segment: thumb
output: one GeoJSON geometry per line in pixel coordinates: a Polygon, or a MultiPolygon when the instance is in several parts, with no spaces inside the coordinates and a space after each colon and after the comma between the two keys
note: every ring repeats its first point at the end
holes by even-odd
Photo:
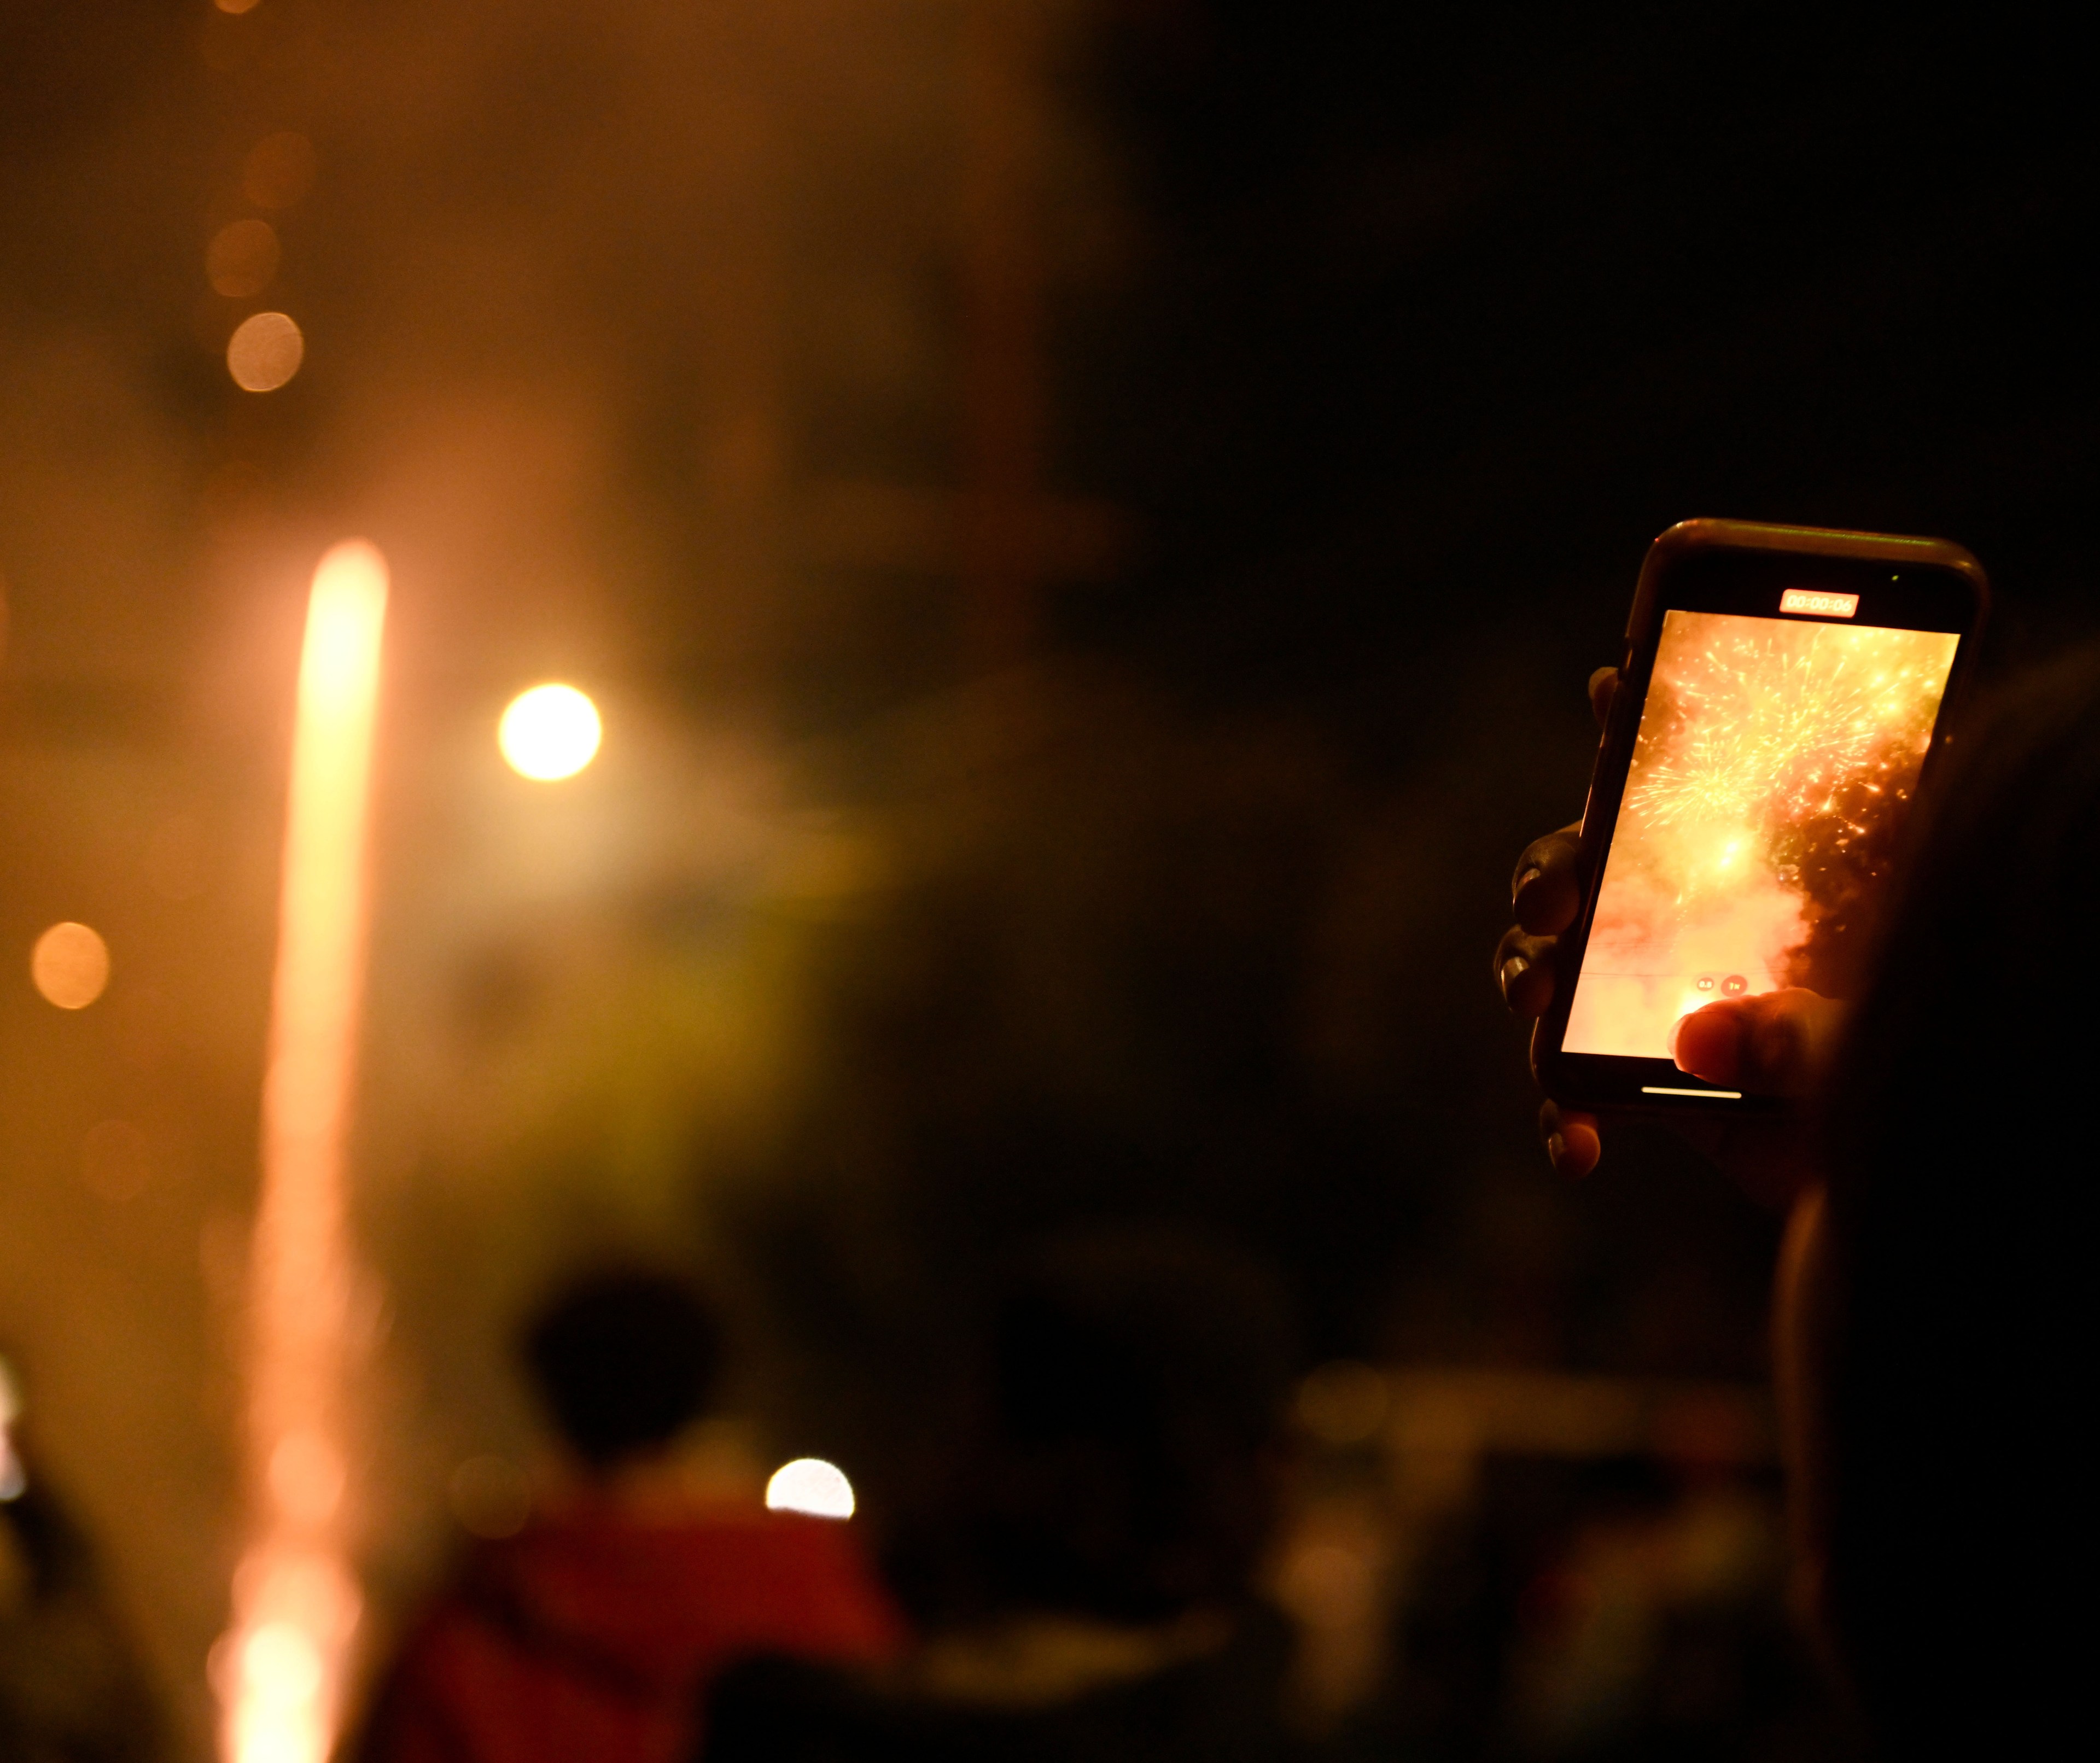
{"type": "Polygon", "coordinates": [[[1802,988],[1791,988],[1754,997],[1718,1001],[1679,1020],[1671,1034],[1671,1053],[1679,1069],[1716,1085],[1762,1095],[1799,1096],[1813,1089],[1827,1064],[1844,1018],[1845,1005],[1802,988]]]}

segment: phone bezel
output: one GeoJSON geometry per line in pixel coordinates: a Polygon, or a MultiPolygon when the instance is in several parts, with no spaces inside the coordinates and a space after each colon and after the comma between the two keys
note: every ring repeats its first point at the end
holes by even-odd
{"type": "Polygon", "coordinates": [[[1614,835],[1665,613],[1678,610],[1955,632],[1960,638],[1917,789],[1921,796],[1939,769],[1989,608],[1989,584],[1978,561],[1963,548],[1944,540],[1700,518],[1675,525],[1654,540],[1643,562],[1628,623],[1619,685],[1601,738],[1582,825],[1582,911],[1556,949],[1555,1001],[1534,1033],[1533,1064],[1542,1090],[1561,1106],[1622,1112],[1756,1114],[1784,1106],[1781,1098],[1727,1092],[1679,1070],[1671,1060],[1567,1052],[1561,1046],[1599,893],[1604,855],[1614,835]],[[1858,609],[1851,618],[1779,613],[1779,596],[1787,587],[1859,594],[1858,609]],[[1648,1093],[1644,1086],[1679,1091],[1675,1095],[1648,1093]]]}

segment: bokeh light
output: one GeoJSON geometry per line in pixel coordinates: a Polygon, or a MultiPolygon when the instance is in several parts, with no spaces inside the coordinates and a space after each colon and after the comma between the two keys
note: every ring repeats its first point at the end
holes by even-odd
{"type": "Polygon", "coordinates": [[[1320,1542],[1294,1552],[1285,1562],[1277,1589],[1279,1601],[1290,1615],[1311,1628],[1346,1628],[1365,1620],[1370,1614],[1376,1595],[1376,1580],[1371,1564],[1359,1550],[1334,1542],[1320,1542]]]}
{"type": "Polygon", "coordinates": [[[574,775],[589,764],[598,751],[603,730],[595,705],[585,694],[567,685],[549,683],[535,687],[515,697],[503,713],[498,729],[499,746],[506,761],[523,776],[541,781],[554,781],[574,775]]]}
{"type": "Polygon", "coordinates": [[[258,206],[267,209],[283,209],[295,205],[311,190],[317,165],[311,142],[301,134],[286,131],[271,134],[259,142],[249,154],[243,170],[242,192],[258,206]]]}
{"type": "Polygon", "coordinates": [[[848,1478],[836,1465],[820,1459],[800,1457],[780,1466],[768,1480],[765,1497],[767,1508],[833,1519],[849,1519],[855,1510],[855,1495],[848,1478]]]}
{"type": "Polygon", "coordinates": [[[105,989],[110,975],[110,958],[106,943],[98,933],[85,924],[68,921],[51,926],[38,938],[31,954],[30,972],[37,989],[46,1000],[63,1010],[80,1010],[93,1003],[105,989]]]}
{"type": "Polygon", "coordinates": [[[281,260],[281,249],[276,231],[265,221],[252,218],[232,223],[214,236],[206,251],[206,275],[214,292],[229,298],[248,298],[262,293],[275,277],[281,260]]]}
{"type": "Polygon", "coordinates": [[[218,10],[223,13],[236,15],[242,15],[252,10],[258,3],[258,0],[214,0],[218,10]]]}
{"type": "Polygon", "coordinates": [[[243,390],[260,393],[275,390],[289,381],[297,373],[303,359],[303,337],[297,324],[285,313],[271,311],[253,315],[236,328],[227,346],[227,359],[229,374],[243,390]]]}

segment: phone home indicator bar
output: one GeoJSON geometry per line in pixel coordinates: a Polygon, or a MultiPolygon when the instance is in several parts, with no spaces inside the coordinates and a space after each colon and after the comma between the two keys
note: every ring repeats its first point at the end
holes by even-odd
{"type": "Polygon", "coordinates": [[[1736,1091],[1651,1086],[1642,1086],[1642,1093],[1654,1095],[1695,1097],[1719,1100],[1743,1100],[1744,1093],[1736,1091]]]}
{"type": "Polygon", "coordinates": [[[1857,614],[1859,595],[1797,588],[1784,590],[1780,602],[1780,613],[1850,619],[1857,614]]]}

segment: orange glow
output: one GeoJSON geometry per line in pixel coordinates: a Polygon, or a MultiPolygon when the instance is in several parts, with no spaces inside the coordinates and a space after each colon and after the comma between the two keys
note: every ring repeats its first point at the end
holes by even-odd
{"type": "Polygon", "coordinates": [[[1308,1375],[1299,1387],[1296,1406],[1299,1420],[1315,1437],[1330,1445],[1350,1445],[1371,1439],[1385,1421],[1391,1401],[1385,1377],[1374,1368],[1357,1361],[1343,1360],[1327,1363],[1308,1375]]]}
{"type": "Polygon", "coordinates": [[[549,683],[528,690],[513,699],[499,721],[498,743],[506,761],[521,775],[540,781],[555,781],[572,776],[588,765],[598,750],[602,737],[602,722],[593,703],[585,694],[565,684],[549,683]]]}
{"type": "Polygon", "coordinates": [[[1564,1043],[1571,1052],[1665,1059],[1670,1031],[1680,1017],[1720,998],[1763,994],[1793,984],[1833,993],[1846,952],[1864,939],[1867,918],[1886,875],[1892,842],[1926,756],[1959,638],[1952,633],[1670,610],[1665,621],[1564,1043]]]}
{"type": "Polygon", "coordinates": [[[792,1461],[774,1471],[766,1484],[765,1499],[767,1508],[833,1519],[852,1518],[856,1506],[855,1495],[848,1478],[835,1465],[822,1459],[802,1458],[792,1461]]]}
{"type": "Polygon", "coordinates": [[[315,155],[311,141],[302,134],[285,130],[267,136],[251,150],[243,170],[242,192],[257,206],[269,209],[283,209],[295,205],[310,190],[316,172],[315,155]]]}
{"type": "Polygon", "coordinates": [[[227,356],[229,374],[243,390],[260,393],[277,390],[294,377],[303,359],[304,338],[296,322],[285,314],[271,311],[253,315],[236,328],[228,343],[227,356]]]}
{"type": "Polygon", "coordinates": [[[231,223],[214,236],[206,250],[207,279],[216,293],[231,298],[245,298],[260,293],[275,277],[281,258],[281,248],[276,231],[267,222],[251,218],[231,223]]]}
{"type": "Polygon", "coordinates": [[[39,937],[32,951],[30,970],[35,988],[51,1004],[70,1012],[85,1008],[103,994],[110,974],[110,955],[103,938],[88,925],[64,921],[49,928],[39,937]]]}
{"type": "Polygon", "coordinates": [[[344,1512],[346,1474],[340,1393],[346,1369],[343,1329],[352,1276],[343,1236],[345,1160],[364,965],[368,801],[388,572],[374,548],[354,541],[330,550],[315,574],[301,663],[262,1124],[262,1187],[254,1236],[248,1427],[252,1481],[261,1505],[234,1588],[233,1626],[215,1657],[214,1681],[226,1712],[223,1751],[229,1763],[324,1763],[338,1726],[345,1657],[360,1605],[346,1562],[344,1512]]]}
{"type": "Polygon", "coordinates": [[[470,1535],[497,1540],[517,1534],[528,1521],[533,1505],[531,1480],[523,1470],[502,1457],[484,1454],[469,1458],[459,1465],[451,1479],[448,1492],[454,1515],[470,1535]]]}
{"type": "Polygon", "coordinates": [[[152,1173],[152,1149],[145,1135],[135,1124],[119,1119],[107,1119],[93,1126],[84,1137],[82,1152],[82,1176],[89,1189],[109,1200],[123,1201],[136,1197],[148,1184],[152,1173]]]}

